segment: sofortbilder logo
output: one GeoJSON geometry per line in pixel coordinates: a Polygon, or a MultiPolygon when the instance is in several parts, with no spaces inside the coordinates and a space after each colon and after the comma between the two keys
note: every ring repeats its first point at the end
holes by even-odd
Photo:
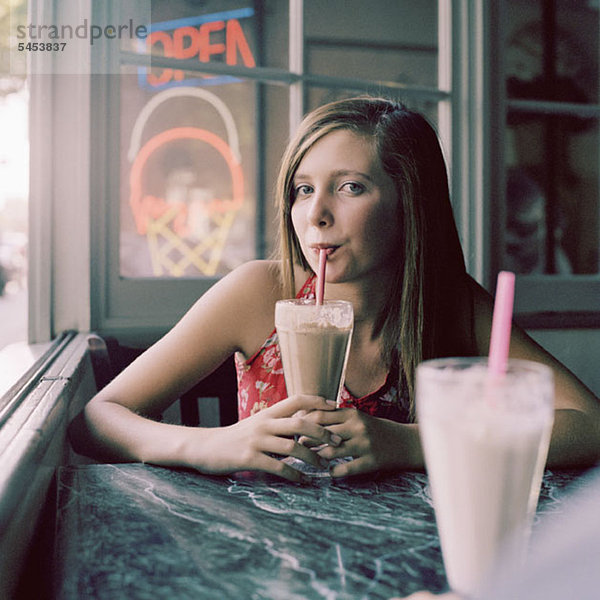
{"type": "Polygon", "coordinates": [[[148,27],[144,25],[135,25],[133,19],[129,19],[128,23],[115,25],[110,24],[103,27],[99,25],[88,24],[88,19],[84,19],[80,25],[74,27],[70,25],[42,25],[38,24],[16,25],[16,37],[20,40],[26,39],[30,42],[64,42],[68,40],[79,39],[89,40],[90,45],[101,38],[112,39],[134,38],[143,39],[148,36],[148,27]]]}

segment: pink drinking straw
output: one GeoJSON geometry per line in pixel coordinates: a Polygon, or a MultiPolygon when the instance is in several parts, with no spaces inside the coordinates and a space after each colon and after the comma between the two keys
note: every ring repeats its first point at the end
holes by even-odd
{"type": "Polygon", "coordinates": [[[514,273],[506,271],[502,271],[498,275],[489,352],[488,366],[491,376],[501,376],[506,373],[509,350],[512,319],[514,296],[515,277],[514,273]]]}
{"type": "Polygon", "coordinates": [[[316,303],[318,305],[322,305],[324,297],[325,275],[327,255],[327,251],[325,248],[321,248],[319,252],[319,264],[317,278],[316,303]]]}

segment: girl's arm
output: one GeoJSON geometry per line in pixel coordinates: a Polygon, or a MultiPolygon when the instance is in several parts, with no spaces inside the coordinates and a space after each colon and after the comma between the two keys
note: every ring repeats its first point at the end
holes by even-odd
{"type": "Polygon", "coordinates": [[[200,299],[171,331],[145,352],[94,397],[86,407],[73,438],[76,451],[113,461],[140,461],[163,465],[193,467],[205,472],[220,473],[243,469],[258,469],[273,472],[297,481],[297,472],[274,458],[270,454],[292,455],[318,466],[320,458],[310,450],[294,442],[293,435],[306,435],[327,443],[331,441],[331,433],[322,427],[293,416],[300,409],[332,409],[321,398],[291,398],[270,409],[229,427],[211,428],[193,428],[162,423],[152,420],[196,383],[211,372],[236,351],[241,351],[247,356],[254,352],[268,335],[273,321],[273,305],[278,293],[276,277],[266,262],[257,261],[240,267],[221,280],[200,299]]]}
{"type": "MultiPolygon", "coordinates": [[[[551,466],[585,466],[593,464],[600,459],[600,403],[591,391],[569,370],[540,346],[518,326],[513,325],[509,353],[510,357],[535,361],[548,365],[553,370],[555,385],[555,418],[547,463],[551,466]]],[[[474,308],[476,344],[480,355],[488,355],[493,309],[492,297],[482,288],[474,283],[474,308]]]]}

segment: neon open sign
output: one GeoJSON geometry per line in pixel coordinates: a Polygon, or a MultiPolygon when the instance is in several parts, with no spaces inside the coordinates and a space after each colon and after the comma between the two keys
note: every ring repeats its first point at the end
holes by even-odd
{"type": "MultiPolygon", "coordinates": [[[[255,67],[255,60],[240,21],[254,16],[254,11],[251,7],[150,24],[144,51],[150,53],[158,53],[168,57],[183,59],[192,59],[197,58],[200,63],[206,63],[217,57],[228,65],[242,64],[247,67],[255,67]]],[[[186,78],[183,70],[168,68],[163,69],[159,72],[152,72],[142,66],[138,71],[138,82],[144,88],[159,89],[179,85],[213,85],[238,80],[229,76],[209,76],[198,78],[186,78]]]]}

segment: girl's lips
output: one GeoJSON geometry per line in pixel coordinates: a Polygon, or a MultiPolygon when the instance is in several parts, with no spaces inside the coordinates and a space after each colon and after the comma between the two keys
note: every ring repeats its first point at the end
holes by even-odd
{"type": "Polygon", "coordinates": [[[340,246],[328,245],[314,245],[316,246],[311,246],[311,250],[317,254],[319,254],[321,250],[325,250],[328,256],[332,255],[337,249],[340,246]]]}

